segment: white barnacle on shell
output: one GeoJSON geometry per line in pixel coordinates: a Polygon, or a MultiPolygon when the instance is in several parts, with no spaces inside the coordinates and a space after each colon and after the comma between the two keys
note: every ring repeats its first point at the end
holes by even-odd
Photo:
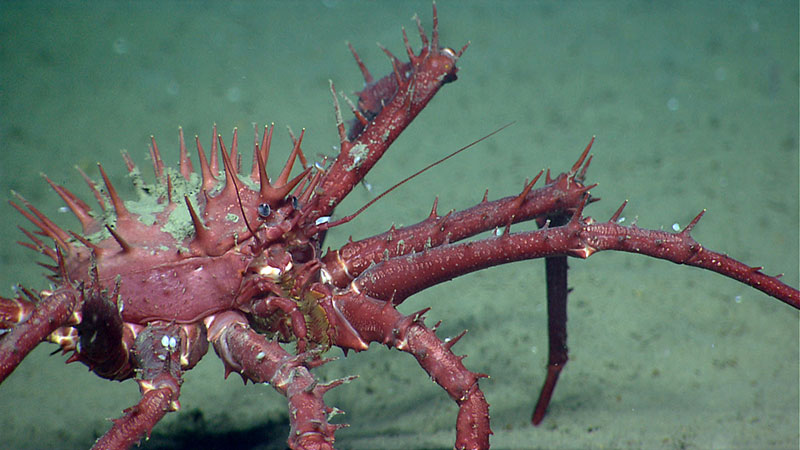
{"type": "Polygon", "coordinates": [[[344,169],[347,171],[351,171],[359,167],[366,159],[369,153],[369,149],[366,144],[360,143],[356,143],[350,150],[348,154],[352,160],[352,164],[344,169]]]}
{"type": "Polygon", "coordinates": [[[317,226],[330,222],[331,217],[329,216],[323,216],[316,219],[315,224],[317,226]]]}

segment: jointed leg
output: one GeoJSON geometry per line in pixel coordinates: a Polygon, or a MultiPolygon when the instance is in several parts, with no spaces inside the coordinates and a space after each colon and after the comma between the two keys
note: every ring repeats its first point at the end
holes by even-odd
{"type": "Polygon", "coordinates": [[[37,345],[44,340],[55,330],[68,324],[74,312],[81,300],[81,294],[74,288],[64,288],[45,295],[40,298],[32,293],[24,291],[29,299],[19,296],[13,299],[0,297],[0,330],[7,327],[11,330],[0,336],[0,383],[4,380],[37,345]]]}
{"type": "Polygon", "coordinates": [[[137,368],[137,378],[143,398],[134,406],[125,410],[125,414],[122,418],[114,420],[112,428],[94,444],[93,450],[127,449],[134,445],[144,434],[148,435],[157,422],[162,419],[167,412],[178,411],[182,369],[180,361],[181,338],[180,325],[154,322],[150,324],[137,336],[133,351],[137,368]]]}
{"type": "Polygon", "coordinates": [[[332,450],[335,430],[344,426],[328,423],[328,418],[337,411],[333,408],[326,406],[322,398],[324,393],[349,379],[337,380],[327,384],[318,384],[307,368],[323,364],[325,360],[313,359],[309,353],[292,355],[283,349],[277,342],[268,340],[265,336],[258,334],[249,327],[245,318],[237,313],[230,312],[219,315],[209,322],[209,339],[213,344],[216,351],[225,364],[227,373],[234,371],[256,383],[268,383],[288,400],[291,426],[288,442],[290,448],[297,450],[332,450]]]}
{"type": "MultiPolygon", "coordinates": [[[[391,302],[386,302],[351,293],[334,298],[334,304],[357,333],[365,342],[378,342],[412,354],[434,381],[445,389],[450,396],[459,406],[457,424],[456,449],[488,449],[491,431],[489,425],[488,404],[478,385],[478,379],[486,376],[472,372],[465,368],[461,361],[463,357],[455,356],[450,349],[458,340],[460,336],[443,343],[433,331],[423,324],[422,315],[425,310],[409,316],[403,315],[394,308],[391,302]]],[[[347,346],[336,342],[345,349],[347,346]]],[[[358,351],[364,348],[353,348],[358,351]]]]}
{"type": "MultiPolygon", "coordinates": [[[[545,258],[547,302],[548,308],[548,339],[549,345],[547,374],[539,395],[531,420],[534,425],[538,425],[543,420],[561,371],[568,361],[567,333],[566,325],[567,319],[568,271],[567,256],[549,256],[545,258]]],[[[569,216],[563,214],[550,218],[550,226],[563,226],[569,221],[569,216]]]]}

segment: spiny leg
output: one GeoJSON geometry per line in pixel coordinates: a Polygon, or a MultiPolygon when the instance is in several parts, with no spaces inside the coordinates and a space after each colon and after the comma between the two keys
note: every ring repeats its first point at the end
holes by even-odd
{"type": "Polygon", "coordinates": [[[226,312],[209,320],[209,339],[226,366],[226,375],[233,371],[238,373],[246,380],[250,380],[256,383],[267,383],[287,398],[289,405],[289,418],[291,426],[288,442],[290,448],[297,450],[333,450],[334,431],[347,425],[328,423],[328,419],[338,411],[334,408],[326,406],[323,400],[323,393],[349,380],[349,378],[337,380],[326,384],[318,384],[308,369],[326,363],[310,352],[293,355],[284,350],[277,342],[269,340],[250,328],[245,318],[238,313],[226,312]]]}
{"type": "MultiPolygon", "coordinates": [[[[534,426],[540,424],[545,415],[560,374],[568,360],[567,329],[567,299],[569,291],[568,284],[568,270],[567,255],[552,255],[545,257],[546,285],[548,312],[548,359],[547,374],[543,384],[532,415],[531,421],[534,426]]],[[[580,186],[584,186],[586,173],[593,157],[589,153],[595,140],[594,135],[568,174],[568,178],[580,186]]],[[[562,212],[536,220],[540,228],[560,227],[568,224],[574,215],[580,213],[570,212],[570,208],[563,208],[562,212]]],[[[588,191],[591,186],[579,197],[580,206],[585,202],[592,202],[588,191]]]]}
{"type": "MultiPolygon", "coordinates": [[[[549,345],[547,374],[539,395],[531,420],[534,425],[538,425],[543,419],[552,396],[561,371],[568,361],[567,331],[566,326],[567,319],[568,271],[567,256],[563,255],[545,257],[547,302],[548,308],[548,341],[549,345]]],[[[569,216],[562,214],[550,219],[550,226],[563,226],[569,221],[569,216]]]]}
{"type": "Polygon", "coordinates": [[[113,420],[113,427],[94,444],[93,449],[126,449],[138,442],[143,435],[149,436],[151,430],[164,416],[167,412],[176,411],[181,407],[178,401],[182,381],[181,356],[181,346],[182,336],[180,326],[173,323],[152,322],[136,338],[133,353],[138,369],[137,378],[142,396],[141,400],[134,406],[125,410],[122,418],[113,420]]]}
{"type": "MultiPolygon", "coordinates": [[[[350,292],[334,298],[334,305],[351,327],[364,342],[378,342],[413,355],[421,366],[448,394],[459,406],[456,428],[456,449],[488,449],[491,430],[489,424],[488,405],[477,381],[486,375],[470,372],[462,363],[463,356],[455,356],[450,349],[464,333],[443,343],[434,332],[423,324],[422,316],[427,309],[408,316],[402,314],[393,307],[392,302],[386,302],[350,292]]],[[[358,351],[366,349],[366,345],[358,347],[342,340],[335,342],[337,346],[358,351]]]]}
{"type": "MultiPolygon", "coordinates": [[[[544,171],[539,172],[530,182],[526,181],[523,189],[519,194],[492,201],[488,201],[488,189],[482,201],[473,207],[459,211],[451,211],[442,216],[437,213],[438,199],[434,201],[430,216],[419,223],[399,228],[392,226],[388,232],[358,241],[351,241],[338,250],[330,251],[322,258],[325,269],[338,287],[344,287],[363,273],[390,259],[427,251],[433,248],[457,242],[494,228],[497,235],[502,227],[505,234],[509,233],[512,224],[534,220],[544,226],[544,219],[552,215],[562,214],[571,215],[595,185],[584,186],[584,177],[591,160],[588,154],[593,141],[590,142],[570,171],[551,178],[548,170],[544,188],[532,189],[544,171]]],[[[379,289],[370,281],[373,286],[364,292],[373,297],[385,300],[391,297],[395,305],[400,304],[412,291],[407,284],[411,274],[404,273],[399,277],[380,277],[383,288],[379,289]]],[[[591,203],[596,199],[588,197],[586,201],[591,203]]],[[[419,273],[413,272],[416,280],[419,273]]]]}
{"type": "Polygon", "coordinates": [[[4,381],[30,352],[41,342],[57,329],[72,322],[73,314],[80,304],[82,299],[81,293],[74,288],[63,288],[53,292],[46,293],[40,297],[22,288],[28,299],[19,296],[13,299],[0,298],[0,328],[8,327],[11,329],[0,337],[0,382],[4,381]]]}
{"type": "Polygon", "coordinates": [[[340,141],[339,153],[331,166],[325,171],[319,184],[319,193],[312,207],[313,211],[307,219],[309,224],[322,217],[330,216],[335,207],[366,175],[400,134],[423,109],[443,85],[456,79],[456,62],[465,50],[465,45],[459,52],[438,46],[438,20],[434,19],[434,33],[430,42],[421,30],[423,47],[415,54],[405,39],[409,61],[404,63],[388,52],[394,70],[381,79],[368,84],[359,94],[356,126],[349,134],[345,129],[335,89],[331,83],[335,114],[340,141]],[[364,120],[370,121],[366,126],[364,120]]]}

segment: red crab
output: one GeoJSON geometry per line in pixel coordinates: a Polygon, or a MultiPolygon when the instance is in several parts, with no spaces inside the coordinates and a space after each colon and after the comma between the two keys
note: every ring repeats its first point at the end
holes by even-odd
{"type": "MultiPolygon", "coordinates": [[[[294,448],[331,448],[336,427],[326,420],[334,410],[322,403],[322,394],[343,380],[318,385],[308,370],[325,362],[321,355],[332,346],[359,351],[376,341],[412,354],[459,405],[456,448],[488,448],[488,407],[477,384],[481,375],[469,371],[449,349],[464,334],[442,341],[421,322],[425,310],[406,316],[394,308],[415,292],[468,272],[520,259],[547,258],[551,308],[564,307],[566,297],[565,256],[587,257],[594,251],[606,249],[630,251],[714,270],[754,286],[797,308],[797,291],[758,271],[700,246],[688,234],[700,216],[676,234],[619,225],[622,208],[607,222],[597,223],[582,215],[585,205],[594,200],[584,182],[591,143],[569,172],[552,178],[547,174],[544,187],[533,189],[539,175],[517,195],[480,204],[464,211],[437,214],[436,205],[427,220],[324,252],[321,246],[325,231],[350,219],[330,220],[335,206],[362,180],[365,174],[443,84],[455,80],[455,63],[463,52],[439,47],[435,13],[431,40],[419,29],[424,48],[416,55],[407,47],[411,64],[392,57],[394,72],[375,82],[355,55],[368,84],[353,109],[357,119],[347,131],[336,106],[341,151],[335,160],[309,167],[300,148],[302,132],[281,174],[270,181],[265,170],[273,127],[257,137],[250,180],[230,174],[239,173],[238,137],[235,131],[229,152],[221,138],[212,138],[210,163],[198,140],[199,172],[194,172],[181,137],[181,169],[166,169],[154,140],[152,154],[157,184],[143,184],[131,159],[125,160],[140,189],[158,201],[160,212],[148,215],[128,210],[101,168],[105,189],[88,182],[104,213],[95,215],[78,197],[48,180],[83,225],[82,234],[65,232],[21,197],[14,206],[37,227],[27,245],[51,258],[55,289],[38,292],[22,289],[17,299],[3,299],[3,325],[9,330],[0,342],[0,381],[42,340],[55,341],[99,375],[110,379],[137,378],[143,399],[128,411],[96,445],[101,448],[128,447],[148,431],[166,412],[177,408],[183,372],[193,367],[211,342],[227,368],[254,382],[268,382],[289,399],[291,427],[289,445],[294,448]],[[512,223],[537,220],[541,231],[512,232],[512,223]],[[494,229],[496,236],[458,244],[460,240],[494,229]],[[305,167],[298,175],[289,176],[296,159],[305,167]],[[297,343],[291,353],[277,342],[297,343]],[[56,243],[51,249],[41,236],[56,243]]],[[[533,421],[540,421],[566,357],[562,312],[552,309],[550,373],[533,421]]]]}

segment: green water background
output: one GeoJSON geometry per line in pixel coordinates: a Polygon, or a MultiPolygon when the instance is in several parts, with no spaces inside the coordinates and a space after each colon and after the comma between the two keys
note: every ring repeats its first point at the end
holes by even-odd
{"type": "MultiPolygon", "coordinates": [[[[456,48],[471,40],[456,82],[445,87],[368,177],[374,191],[357,188],[337,211],[347,214],[410,173],[512,120],[512,128],[406,185],[328,238],[331,246],[423,219],[438,194],[440,211],[474,205],[488,188],[490,199],[513,194],[541,168],[568,169],[593,134],[597,136],[588,181],[601,183],[592,193],[604,199],[586,212],[603,221],[627,198],[626,221],[657,230],[685,224],[704,207],[709,209],[693,235],[703,244],[773,273],[784,272],[787,283],[798,286],[798,6],[796,2],[440,2],[441,42],[456,48]]],[[[351,41],[377,77],[391,70],[376,41],[403,56],[400,26],[405,26],[418,47],[412,14],[418,12],[427,31],[431,25],[430,2],[325,2],[219,3],[3,2],[0,13],[0,197],[16,189],[62,225],[79,229],[37,173],[44,172],[88,201],[92,198],[73,166],[77,165],[97,178],[96,162],[102,162],[120,191],[131,196],[119,151],[124,148],[147,170],[149,135],[156,135],[166,162],[177,162],[177,126],[209,143],[212,123],[227,137],[238,126],[246,143],[253,123],[276,122],[272,168],[282,163],[291,146],[283,127],[307,128],[303,151],[312,158],[333,154],[337,140],[327,79],[349,94],[363,85],[344,41],[351,41]]],[[[409,299],[401,308],[406,314],[429,305],[428,324],[441,320],[440,336],[470,331],[455,348],[470,369],[492,375],[480,383],[491,406],[493,448],[798,448],[798,314],[752,289],[711,273],[628,254],[598,254],[586,261],[571,260],[570,357],[544,423],[535,429],[527,422],[545,371],[547,343],[542,261],[523,262],[483,271],[442,285],[409,299]]],[[[361,378],[328,394],[326,401],[345,411],[350,428],[337,432],[337,445],[344,449],[452,448],[456,406],[408,355],[375,346],[367,352],[341,359],[316,371],[322,381],[357,373],[361,378]]],[[[104,381],[78,365],[65,366],[50,344],[41,346],[0,387],[0,448],[85,448],[139,397],[136,384],[104,381]]],[[[208,447],[281,448],[285,440],[286,402],[267,386],[244,386],[235,375],[224,382],[222,365],[212,352],[184,378],[181,413],[169,414],[145,448],[176,448],[189,432],[208,447]]],[[[35,254],[15,244],[25,221],[4,202],[0,206],[0,294],[8,296],[14,283],[46,288],[35,254]]]]}

